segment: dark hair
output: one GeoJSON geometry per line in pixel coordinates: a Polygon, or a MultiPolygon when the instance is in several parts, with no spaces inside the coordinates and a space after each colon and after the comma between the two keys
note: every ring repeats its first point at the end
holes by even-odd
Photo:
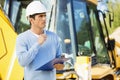
{"type": "MultiPolygon", "coordinates": [[[[35,13],[37,14],[29,15],[29,18],[31,18],[35,19],[35,16],[39,14],[40,13],[35,13]]],[[[31,22],[29,22],[30,24],[31,26],[31,22]]]]}
{"type": "Polygon", "coordinates": [[[30,15],[29,18],[31,18],[35,19],[35,16],[41,13],[35,13],[37,14],[30,15]]]}

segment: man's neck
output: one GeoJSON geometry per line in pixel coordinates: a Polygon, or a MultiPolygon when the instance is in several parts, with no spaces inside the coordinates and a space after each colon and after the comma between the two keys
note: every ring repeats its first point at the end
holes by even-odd
{"type": "Polygon", "coordinates": [[[29,29],[34,33],[38,35],[45,33],[44,32],[44,30],[42,29],[31,29],[33,28],[29,29]]]}

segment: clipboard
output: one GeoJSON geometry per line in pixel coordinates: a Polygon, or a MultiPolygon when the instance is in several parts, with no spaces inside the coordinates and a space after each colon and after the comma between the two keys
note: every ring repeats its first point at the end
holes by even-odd
{"type": "Polygon", "coordinates": [[[59,64],[57,63],[62,64],[66,61],[70,59],[68,58],[56,58],[48,62],[39,68],[35,70],[38,70],[49,71],[54,69],[54,64],[59,64]]]}

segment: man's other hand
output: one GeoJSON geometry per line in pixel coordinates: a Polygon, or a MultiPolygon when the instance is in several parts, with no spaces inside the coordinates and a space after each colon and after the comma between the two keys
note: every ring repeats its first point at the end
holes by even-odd
{"type": "Polygon", "coordinates": [[[56,70],[63,70],[64,66],[64,64],[57,63],[59,64],[54,64],[54,68],[56,68],[56,70]]]}

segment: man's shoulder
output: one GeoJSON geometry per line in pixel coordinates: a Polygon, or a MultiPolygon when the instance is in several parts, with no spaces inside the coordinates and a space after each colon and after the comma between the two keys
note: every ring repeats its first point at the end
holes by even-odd
{"type": "Polygon", "coordinates": [[[18,35],[23,35],[28,34],[29,30],[27,30],[23,32],[18,35]]]}
{"type": "Polygon", "coordinates": [[[61,38],[54,32],[50,31],[46,31],[46,35],[47,34],[50,36],[52,36],[50,37],[56,40],[59,40],[61,38]]]}
{"type": "Polygon", "coordinates": [[[55,32],[49,31],[47,29],[46,34],[57,36],[57,34],[55,32]]]}
{"type": "Polygon", "coordinates": [[[18,33],[18,37],[28,37],[29,33],[29,30],[23,32],[19,34],[18,33]]]}

